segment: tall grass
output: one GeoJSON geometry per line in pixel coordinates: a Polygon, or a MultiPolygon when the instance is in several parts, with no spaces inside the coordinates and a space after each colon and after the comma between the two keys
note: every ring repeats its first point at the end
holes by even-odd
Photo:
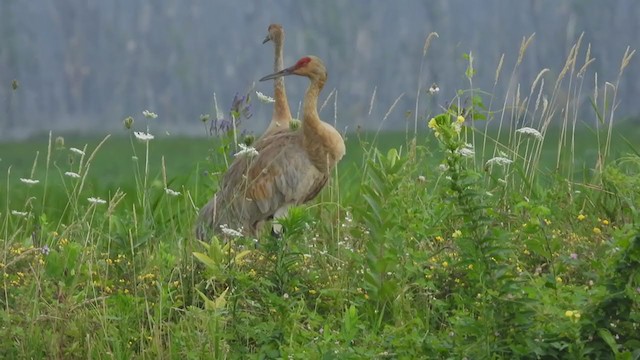
{"type": "MultiPolygon", "coordinates": [[[[617,90],[634,53],[625,51],[617,79],[602,85],[591,71],[590,47],[579,38],[555,78],[552,69],[542,69],[531,84],[518,84],[517,74],[534,36],[523,39],[509,77],[501,74],[508,55],[500,57],[491,91],[474,88],[475,61],[472,53],[466,54],[468,89],[427,91],[419,81],[414,115],[403,134],[353,132],[347,135],[347,156],[336,170],[331,183],[314,204],[292,209],[282,223],[285,229],[283,238],[195,241],[192,231],[197,211],[212,194],[232,152],[241,141],[239,121],[248,115],[249,96],[236,98],[227,123],[224,115],[202,116],[206,129],[224,129],[222,137],[212,141],[150,139],[140,143],[132,132],[126,140],[108,137],[71,150],[51,133],[33,162],[23,163],[15,153],[2,156],[16,164],[7,167],[3,210],[0,215],[2,294],[1,299],[0,355],[6,358],[611,358],[638,357],[640,310],[640,239],[638,235],[640,159],[637,150],[625,147],[614,127],[617,90]],[[493,96],[500,80],[509,83],[504,100],[493,96]],[[184,162],[190,156],[200,160],[196,164],[184,162]],[[592,75],[595,89],[586,88],[592,75]],[[435,102],[449,107],[428,108],[435,102]]],[[[333,124],[339,124],[338,91],[333,90],[321,106],[334,106],[333,124]]],[[[398,117],[397,98],[381,120],[398,117]]],[[[145,133],[154,133],[154,121],[151,115],[143,123],[145,133]]],[[[423,62],[431,41],[438,41],[435,33],[428,36],[423,49],[423,62]]],[[[374,89],[370,107],[377,101],[374,89]]]]}

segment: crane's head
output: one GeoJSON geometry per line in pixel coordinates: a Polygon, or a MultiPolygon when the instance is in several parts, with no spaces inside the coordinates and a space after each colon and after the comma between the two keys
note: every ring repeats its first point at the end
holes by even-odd
{"type": "Polygon", "coordinates": [[[327,77],[327,71],[322,61],[317,56],[309,55],[301,58],[292,66],[275,73],[266,76],[260,79],[260,81],[264,81],[277,78],[282,76],[293,75],[305,76],[313,80],[318,80],[325,81],[327,77]]]}
{"type": "Polygon", "coordinates": [[[268,32],[267,36],[263,39],[263,44],[268,42],[271,41],[278,42],[282,42],[284,38],[284,31],[282,25],[273,23],[275,24],[270,24],[268,28],[268,32]]]}

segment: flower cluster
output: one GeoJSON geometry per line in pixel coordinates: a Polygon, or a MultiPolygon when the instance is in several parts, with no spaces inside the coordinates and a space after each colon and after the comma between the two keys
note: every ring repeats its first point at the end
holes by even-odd
{"type": "Polygon", "coordinates": [[[234,155],[236,157],[244,155],[252,156],[256,156],[259,154],[257,150],[253,147],[249,146],[244,145],[246,144],[239,143],[238,146],[242,149],[234,155]]]}

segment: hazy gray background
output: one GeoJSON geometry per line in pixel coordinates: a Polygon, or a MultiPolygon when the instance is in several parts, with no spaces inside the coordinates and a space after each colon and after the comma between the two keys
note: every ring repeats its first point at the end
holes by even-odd
{"type": "MultiPolygon", "coordinates": [[[[418,80],[427,86],[436,81],[442,90],[434,102],[442,103],[451,98],[457,88],[468,88],[462,54],[473,51],[477,72],[473,85],[491,91],[498,58],[505,52],[504,80],[514,65],[522,37],[537,33],[517,76],[527,91],[535,75],[547,66],[553,79],[561,69],[570,48],[582,31],[596,61],[589,70],[585,87],[593,88],[593,73],[597,72],[601,88],[606,80],[614,83],[625,47],[640,47],[640,3],[636,0],[505,0],[457,1],[320,0],[312,1],[280,0],[0,0],[0,138],[20,138],[44,131],[83,131],[119,129],[123,118],[130,115],[141,121],[141,111],[148,108],[160,115],[154,130],[205,134],[198,115],[212,112],[214,91],[221,109],[227,110],[235,93],[247,91],[258,78],[271,72],[273,47],[261,44],[270,22],[283,23],[286,32],[285,63],[290,64],[306,53],[321,56],[330,73],[322,100],[335,88],[338,92],[338,129],[360,125],[376,129],[387,110],[399,94],[406,93],[383,127],[405,128],[405,111],[413,110],[418,80]],[[439,34],[427,54],[423,76],[418,78],[425,36],[433,30],[439,34]],[[367,115],[373,88],[378,87],[372,115],[367,115]],[[12,90],[12,80],[19,81],[19,88],[12,90]]],[[[618,116],[624,117],[640,115],[639,61],[636,56],[627,70],[620,87],[618,116]]],[[[266,125],[272,108],[253,99],[253,118],[245,124],[259,133],[266,125]]],[[[287,86],[294,114],[308,80],[289,76],[287,86]]],[[[256,89],[271,95],[272,83],[256,83],[256,89]]],[[[333,120],[333,109],[325,109],[321,115],[327,120],[333,120]]],[[[507,85],[503,80],[497,94],[507,85]]],[[[585,45],[579,58],[584,59],[585,45]]]]}

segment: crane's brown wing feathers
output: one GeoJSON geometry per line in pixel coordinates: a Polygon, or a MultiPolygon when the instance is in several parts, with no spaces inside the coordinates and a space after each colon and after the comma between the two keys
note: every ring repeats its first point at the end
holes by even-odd
{"type": "Polygon", "coordinates": [[[254,201],[262,213],[268,216],[273,214],[283,204],[301,204],[315,197],[327,181],[327,174],[322,173],[311,163],[302,146],[301,136],[292,135],[279,138],[263,148],[259,156],[250,166],[247,173],[247,197],[254,201]]]}

